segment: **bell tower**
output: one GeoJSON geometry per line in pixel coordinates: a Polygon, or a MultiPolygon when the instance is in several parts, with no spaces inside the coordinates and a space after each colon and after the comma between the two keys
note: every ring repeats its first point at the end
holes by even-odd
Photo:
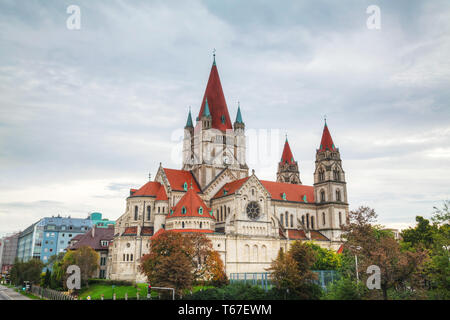
{"type": "Polygon", "coordinates": [[[277,182],[281,182],[295,184],[302,184],[300,177],[298,165],[297,161],[295,161],[288,142],[287,135],[281,159],[278,165],[277,178],[277,182]]]}
{"type": "Polygon", "coordinates": [[[183,170],[191,170],[198,182],[201,189],[207,186],[226,168],[230,170],[237,180],[238,179],[248,176],[248,168],[245,161],[245,125],[242,119],[240,105],[238,108],[236,120],[233,127],[228,110],[217,67],[214,53],[214,58],[205,92],[196,122],[195,128],[193,127],[188,118],[188,122],[185,128],[185,135],[183,147],[183,170]],[[190,138],[187,137],[191,134],[190,138]]]}
{"type": "Polygon", "coordinates": [[[339,149],[335,146],[325,119],[325,124],[319,149],[316,150],[316,156],[314,178],[314,185],[315,199],[317,207],[317,228],[332,241],[336,241],[340,240],[341,230],[341,226],[347,223],[348,207],[346,181],[339,149]]]}

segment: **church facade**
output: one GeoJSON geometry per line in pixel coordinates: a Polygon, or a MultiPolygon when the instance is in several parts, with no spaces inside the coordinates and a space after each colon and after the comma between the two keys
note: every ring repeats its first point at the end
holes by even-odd
{"type": "Polygon", "coordinates": [[[338,250],[341,244],[342,225],[347,224],[348,208],[346,181],[339,150],[334,144],[326,122],[315,158],[314,186],[302,185],[298,164],[295,160],[287,138],[276,175],[276,181],[259,180],[254,171],[250,173],[246,161],[246,143],[245,126],[239,105],[234,124],[231,121],[221,84],[215,58],[195,125],[190,110],[184,130],[182,169],[171,169],[160,166],[153,181],[148,182],[138,189],[131,189],[127,199],[125,213],[116,221],[114,238],[109,249],[108,278],[144,282],[145,278],[139,271],[140,258],[148,253],[152,239],[166,230],[187,233],[197,232],[205,234],[211,239],[214,249],[219,252],[227,273],[265,272],[277,255],[280,248],[286,251],[294,240],[311,241],[323,247],[338,250]]]}

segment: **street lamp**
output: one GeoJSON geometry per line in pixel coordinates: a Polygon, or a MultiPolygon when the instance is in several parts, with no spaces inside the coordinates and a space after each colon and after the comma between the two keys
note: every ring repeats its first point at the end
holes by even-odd
{"type": "MultiPolygon", "coordinates": [[[[355,252],[355,265],[356,273],[357,283],[359,283],[359,279],[358,264],[357,254],[355,252]]],[[[362,249],[360,246],[350,246],[350,248],[353,248],[359,251],[362,249]]]]}

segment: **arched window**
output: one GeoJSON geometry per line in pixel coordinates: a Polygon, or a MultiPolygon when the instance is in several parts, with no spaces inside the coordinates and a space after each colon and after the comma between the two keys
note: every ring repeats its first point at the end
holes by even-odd
{"type": "Polygon", "coordinates": [[[181,212],[182,214],[186,214],[187,211],[185,206],[183,206],[181,212]]]}
{"type": "Polygon", "coordinates": [[[325,179],[325,173],[323,169],[320,169],[319,172],[319,181],[324,181],[325,179]]]}
{"type": "Polygon", "coordinates": [[[261,252],[261,257],[262,261],[267,261],[267,249],[265,245],[263,245],[261,249],[262,249],[261,252]]]}
{"type": "Polygon", "coordinates": [[[223,208],[221,205],[220,210],[220,221],[224,220],[223,219],[223,208]]]}
{"type": "Polygon", "coordinates": [[[135,220],[137,221],[138,219],[138,206],[135,206],[134,219],[135,220]]]}
{"type": "Polygon", "coordinates": [[[127,255],[123,254],[123,261],[126,261],[126,256],[127,255]]]}
{"type": "Polygon", "coordinates": [[[308,230],[310,225],[309,215],[308,213],[306,216],[306,220],[307,228],[308,230]]]}
{"type": "Polygon", "coordinates": [[[162,213],[165,213],[165,207],[162,208],[162,213]]]}
{"type": "Polygon", "coordinates": [[[341,201],[341,194],[340,190],[336,190],[336,201],[341,201]]]}
{"type": "Polygon", "coordinates": [[[311,216],[311,229],[314,229],[314,216],[311,216]]]}
{"type": "Polygon", "coordinates": [[[282,214],[281,213],[280,218],[281,225],[283,225],[284,221],[284,215],[282,214]]]}
{"type": "Polygon", "coordinates": [[[127,261],[129,261],[129,254],[127,254],[127,261]]]}
{"type": "Polygon", "coordinates": [[[293,223],[294,225],[293,219],[293,215],[291,215],[290,218],[291,218],[290,221],[290,227],[293,228],[293,223]]]}
{"type": "Polygon", "coordinates": [[[217,209],[216,212],[216,218],[219,219],[219,209],[217,209]]]}
{"type": "Polygon", "coordinates": [[[340,176],[339,171],[336,167],[333,172],[334,174],[334,180],[338,181],[340,180],[340,176]]]}
{"type": "Polygon", "coordinates": [[[325,202],[325,191],[323,190],[321,190],[320,194],[321,202],[325,202]]]}
{"type": "Polygon", "coordinates": [[[130,254],[130,261],[133,261],[133,254],[130,254]]]}
{"type": "Polygon", "coordinates": [[[151,215],[151,206],[147,206],[147,220],[150,221],[151,215]]]}
{"type": "Polygon", "coordinates": [[[160,209],[162,208],[158,207],[158,213],[160,213],[160,209]]]}
{"type": "Polygon", "coordinates": [[[182,224],[182,228],[185,228],[185,222],[183,220],[182,224]]]}
{"type": "Polygon", "coordinates": [[[200,222],[199,227],[201,230],[202,226],[202,222],[200,222]]]}
{"type": "Polygon", "coordinates": [[[286,212],[285,217],[285,226],[288,227],[289,226],[289,222],[288,219],[289,221],[289,216],[288,212],[286,212]]]}
{"type": "Polygon", "coordinates": [[[255,194],[255,190],[253,188],[252,190],[252,196],[256,195],[255,194]]]}
{"type": "Polygon", "coordinates": [[[323,224],[324,226],[326,224],[325,213],[326,212],[322,212],[322,216],[323,224]]]}
{"type": "Polygon", "coordinates": [[[339,213],[339,224],[341,227],[342,223],[342,216],[340,211],[339,213]]]}
{"type": "Polygon", "coordinates": [[[257,245],[254,245],[253,248],[253,256],[252,259],[253,257],[252,261],[254,262],[257,262],[258,260],[258,249],[257,245]]]}
{"type": "Polygon", "coordinates": [[[302,215],[302,223],[304,226],[305,222],[305,217],[306,216],[302,215]]]}
{"type": "Polygon", "coordinates": [[[203,213],[203,207],[199,207],[198,209],[198,213],[202,215],[203,213]]]}

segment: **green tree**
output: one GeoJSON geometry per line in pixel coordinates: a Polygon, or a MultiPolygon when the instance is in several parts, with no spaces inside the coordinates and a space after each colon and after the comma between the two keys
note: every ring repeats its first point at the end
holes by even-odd
{"type": "Polygon", "coordinates": [[[274,284],[279,295],[283,295],[287,298],[302,299],[318,299],[321,293],[319,286],[313,283],[313,280],[317,280],[317,276],[311,269],[316,260],[314,250],[309,246],[296,240],[291,246],[288,252],[284,253],[280,248],[277,258],[272,262],[271,267],[267,270],[271,271],[271,279],[274,284]]]}
{"type": "Polygon", "coordinates": [[[310,247],[313,251],[315,256],[315,262],[312,267],[313,270],[338,270],[341,266],[341,256],[332,250],[320,247],[320,246],[311,242],[307,242],[306,245],[310,247]]]}
{"type": "Polygon", "coordinates": [[[80,268],[81,278],[81,284],[84,286],[88,286],[88,279],[92,277],[99,267],[99,254],[92,248],[88,246],[83,246],[76,250],[66,252],[62,261],[62,273],[60,276],[65,280],[68,276],[66,274],[67,268],[71,265],[76,265],[80,268]]]}
{"type": "Polygon", "coordinates": [[[330,285],[326,293],[323,298],[325,300],[361,300],[366,295],[367,289],[362,282],[357,283],[356,281],[349,278],[342,278],[334,282],[330,285]]]}
{"type": "Polygon", "coordinates": [[[22,285],[24,281],[28,281],[33,284],[39,284],[42,271],[44,264],[38,259],[32,259],[26,262],[23,262],[16,260],[10,272],[10,278],[12,282],[16,285],[22,285]]]}

